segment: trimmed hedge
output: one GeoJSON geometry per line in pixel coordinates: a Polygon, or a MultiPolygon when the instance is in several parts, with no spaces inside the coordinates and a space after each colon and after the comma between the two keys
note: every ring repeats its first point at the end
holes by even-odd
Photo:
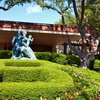
{"type": "Polygon", "coordinates": [[[38,61],[33,60],[35,61],[31,60],[14,60],[12,59],[8,60],[6,59],[2,61],[4,66],[9,66],[22,67],[37,67],[38,65],[38,67],[42,65],[44,64],[42,63],[41,62],[37,60],[38,61]],[[4,62],[3,63],[3,61],[4,61],[4,62]]]}
{"type": "Polygon", "coordinates": [[[50,68],[41,67],[39,68],[29,67],[31,68],[25,67],[19,67],[21,68],[15,67],[7,67],[9,68],[5,68],[3,72],[3,82],[34,82],[38,81],[47,82],[53,82],[51,81],[56,82],[60,83],[59,82],[59,81],[64,82],[68,81],[67,82],[66,85],[67,83],[67,85],[71,83],[72,81],[71,77],[66,73],[62,71],[56,69],[50,68]]]}
{"type": "Polygon", "coordinates": [[[37,52],[35,53],[37,58],[43,60],[45,60],[58,63],[61,64],[67,64],[67,62],[66,55],[62,54],[53,53],[49,52],[37,52]]]}
{"type": "Polygon", "coordinates": [[[29,61],[23,60],[10,60],[4,59],[6,60],[0,60],[2,62],[2,66],[0,68],[0,76],[2,81],[0,83],[0,98],[2,98],[4,96],[8,98],[11,98],[9,97],[13,96],[15,100],[39,100],[40,97],[47,96],[48,98],[48,100],[52,100],[55,97],[60,96],[65,93],[65,91],[67,92],[70,88],[74,86],[73,81],[73,80],[69,74],[59,69],[62,66],[57,64],[46,61],[38,60],[27,60],[29,61]],[[37,63],[39,63],[38,65],[37,67],[37,63]],[[57,67],[58,65],[58,69],[57,67]]]}
{"type": "MultiPolygon", "coordinates": [[[[35,52],[35,54],[37,58],[37,59],[50,61],[53,62],[64,65],[68,65],[66,64],[73,65],[80,66],[80,62],[79,58],[75,55],[67,55],[54,53],[48,52],[35,52]]],[[[9,51],[1,50],[0,53],[0,58],[2,59],[6,59],[11,58],[12,54],[11,55],[11,51],[9,51]]]]}
{"type": "MultiPolygon", "coordinates": [[[[53,62],[64,65],[67,65],[68,64],[72,66],[78,66],[79,68],[80,64],[80,60],[78,56],[74,55],[67,55],[54,53],[48,52],[35,52],[35,54],[37,58],[37,59],[50,61],[53,62]]],[[[11,58],[12,55],[11,51],[5,50],[0,50],[0,58],[2,59],[6,59],[11,58]]],[[[89,68],[93,70],[94,68],[95,70],[95,68],[100,70],[99,67],[100,69],[100,60],[94,60],[96,61],[92,60],[90,63],[89,68]]],[[[21,65],[21,66],[25,66],[23,65],[25,64],[21,65]]],[[[10,65],[12,66],[15,64],[11,65],[13,64],[10,65]]],[[[38,62],[37,65],[38,67],[38,62]]],[[[17,66],[17,63],[16,64],[17,66]]]]}
{"type": "Polygon", "coordinates": [[[1,78],[0,79],[2,80],[0,84],[0,100],[2,96],[4,96],[8,98],[10,98],[10,96],[12,96],[16,99],[14,100],[39,100],[40,97],[47,96],[48,100],[53,100],[54,97],[60,96],[61,98],[61,100],[65,100],[68,99],[64,97],[64,95],[67,91],[67,94],[73,96],[73,99],[78,100],[80,100],[80,98],[84,100],[92,100],[94,96],[100,92],[100,74],[95,72],[95,71],[86,70],[79,68],[68,66],[68,65],[66,66],[50,62],[41,60],[10,60],[6,59],[4,60],[0,60],[0,64],[2,61],[2,65],[0,68],[0,74],[1,78]],[[38,65],[36,64],[39,63],[38,65]]]}
{"type": "Polygon", "coordinates": [[[6,59],[11,58],[12,54],[12,52],[8,50],[0,50],[0,59],[6,59]]]}
{"type": "Polygon", "coordinates": [[[63,84],[55,83],[51,83],[51,82],[49,83],[37,82],[32,83],[28,82],[30,83],[26,82],[28,83],[23,82],[25,83],[21,82],[20,83],[12,82],[8,82],[10,83],[5,82],[3,83],[1,83],[0,86],[0,98],[2,98],[4,96],[8,98],[10,98],[12,95],[14,98],[14,100],[40,100],[40,97],[42,97],[46,96],[48,99],[49,100],[53,100],[53,98],[58,96],[59,94],[59,96],[65,93],[65,90],[66,92],[68,87],[67,85],[63,83],[63,84]]]}

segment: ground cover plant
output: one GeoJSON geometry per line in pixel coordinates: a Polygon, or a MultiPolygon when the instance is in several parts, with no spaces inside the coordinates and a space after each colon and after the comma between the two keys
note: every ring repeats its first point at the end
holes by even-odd
{"type": "Polygon", "coordinates": [[[100,91],[100,74],[96,72],[88,70],[82,70],[84,69],[74,67],[67,65],[66,66],[50,62],[49,61],[37,60],[31,61],[33,60],[21,60],[1,59],[0,62],[0,99],[4,96],[8,98],[9,99],[12,95],[14,98],[14,100],[39,100],[41,96],[42,97],[46,96],[47,98],[47,100],[52,100],[59,96],[60,96],[61,100],[65,100],[70,96],[72,96],[74,100],[79,100],[81,99],[86,100],[90,100],[94,98],[100,91]]]}

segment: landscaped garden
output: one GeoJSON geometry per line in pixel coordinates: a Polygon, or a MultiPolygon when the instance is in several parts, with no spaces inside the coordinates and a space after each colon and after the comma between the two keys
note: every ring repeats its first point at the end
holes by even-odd
{"type": "Polygon", "coordinates": [[[91,100],[96,97],[96,95],[100,93],[100,74],[94,71],[86,70],[79,68],[74,67],[69,65],[63,65],[47,61],[41,60],[17,60],[5,59],[1,59],[0,62],[0,98],[1,100],[4,96],[5,97],[8,99],[12,96],[13,96],[14,100],[42,100],[43,97],[47,98],[47,100],[56,100],[57,97],[60,97],[61,100],[66,100],[69,98],[73,98],[73,100],[91,100]]]}

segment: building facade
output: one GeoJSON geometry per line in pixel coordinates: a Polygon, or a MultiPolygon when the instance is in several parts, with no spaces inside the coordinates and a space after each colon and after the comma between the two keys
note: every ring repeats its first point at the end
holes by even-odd
{"type": "MultiPolygon", "coordinates": [[[[69,37],[67,37],[68,35],[73,43],[76,41],[79,41],[81,38],[80,34],[78,33],[78,29],[75,27],[68,27],[64,26],[64,28],[61,26],[53,24],[45,24],[33,23],[23,22],[7,21],[0,21],[0,49],[3,50],[11,50],[12,48],[12,46],[11,42],[14,35],[17,34],[18,29],[22,29],[27,31],[28,35],[30,34],[34,38],[33,45],[32,43],[31,47],[33,50],[34,51],[46,51],[55,52],[59,52],[60,48],[63,52],[66,52],[67,44],[67,38],[69,37]],[[68,30],[67,31],[67,32],[64,31],[68,30]]],[[[91,30],[88,30],[87,32],[87,36],[89,36],[91,30]]]]}

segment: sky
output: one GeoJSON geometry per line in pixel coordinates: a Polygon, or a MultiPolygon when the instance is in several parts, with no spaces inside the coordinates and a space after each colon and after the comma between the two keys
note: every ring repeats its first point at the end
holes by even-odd
{"type": "Polygon", "coordinates": [[[25,22],[40,23],[53,24],[58,21],[59,21],[60,17],[60,16],[56,11],[50,10],[43,10],[39,7],[41,6],[36,5],[32,6],[31,4],[26,4],[22,6],[15,6],[9,10],[7,11],[0,10],[0,20],[15,21],[25,22]]]}

